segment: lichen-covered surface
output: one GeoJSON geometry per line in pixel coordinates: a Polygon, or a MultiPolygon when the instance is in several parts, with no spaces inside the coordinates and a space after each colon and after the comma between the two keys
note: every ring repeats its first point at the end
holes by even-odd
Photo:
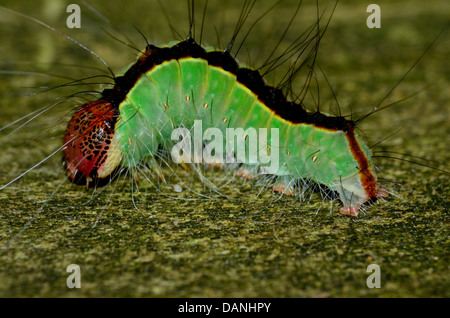
{"type": "MultiPolygon", "coordinates": [[[[0,297],[107,297],[449,297],[449,174],[401,161],[381,158],[377,161],[383,183],[396,193],[386,201],[375,205],[358,218],[340,217],[336,201],[330,214],[330,204],[314,194],[309,202],[300,204],[295,198],[285,198],[237,178],[220,189],[221,195],[209,191],[191,174],[175,170],[181,179],[162,186],[160,193],[144,180],[139,180],[139,192],[128,179],[97,191],[68,184],[63,175],[60,152],[0,192],[0,297]],[[66,285],[68,264],[79,264],[82,276],[80,289],[69,289],[66,285]],[[368,289],[366,267],[377,263],[381,270],[381,289],[368,289]],[[182,192],[174,191],[173,184],[182,184],[182,192]]],[[[419,1],[380,1],[382,28],[374,31],[366,27],[366,7],[355,1],[340,2],[319,51],[319,63],[333,87],[343,113],[361,116],[375,106],[413,64],[448,21],[449,3],[443,0],[427,2],[426,7],[419,1]]],[[[447,31],[383,104],[388,104],[416,93],[414,97],[370,117],[359,126],[371,145],[391,135],[378,149],[420,156],[403,158],[448,171],[449,103],[450,71],[448,61],[450,44],[447,31]]],[[[78,77],[106,72],[83,68],[102,65],[71,42],[30,21],[0,10],[1,71],[29,71],[78,77]]],[[[0,132],[0,185],[5,184],[52,153],[60,146],[65,123],[76,105],[64,104],[53,108],[17,131],[6,129],[0,132]]],[[[8,7],[46,21],[84,44],[108,61],[115,71],[133,61],[135,53],[100,30],[106,24],[88,10],[82,12],[82,30],[68,30],[65,26],[65,6],[56,6],[54,1],[5,1],[8,7]]],[[[0,74],[0,127],[10,122],[85,87],[63,88],[29,96],[32,87],[58,85],[67,80],[43,75],[23,74],[0,74]]],[[[124,9],[119,2],[97,1],[93,6],[111,21],[113,34],[127,33],[142,49],[145,43],[133,27],[137,26],[151,41],[168,42],[174,38],[157,5],[131,0],[124,9]]],[[[287,1],[255,27],[239,58],[248,65],[263,61],[286,25],[296,3],[287,1]]],[[[212,24],[216,23],[222,46],[227,43],[240,9],[238,2],[226,5],[210,1],[210,14],[204,23],[211,46],[218,41],[212,24]]],[[[306,3],[285,41],[292,41],[298,33],[314,21],[315,3],[306,3]]],[[[183,36],[187,33],[186,6],[177,1],[166,7],[172,23],[183,36]]],[[[318,67],[322,110],[327,110],[334,101],[318,67]]],[[[209,176],[218,182],[228,175],[217,169],[209,176]]],[[[254,18],[260,15],[269,5],[257,3],[254,18]]],[[[331,12],[332,3],[325,3],[322,7],[331,12]]],[[[400,157],[395,153],[383,153],[389,156],[400,157]]]]}

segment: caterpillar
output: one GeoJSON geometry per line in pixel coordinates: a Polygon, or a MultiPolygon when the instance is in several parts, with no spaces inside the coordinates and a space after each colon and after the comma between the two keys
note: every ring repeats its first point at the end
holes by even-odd
{"type": "MultiPolygon", "coordinates": [[[[310,179],[337,192],[345,207],[339,213],[357,216],[361,205],[368,201],[386,195],[379,187],[372,167],[370,151],[355,132],[355,123],[342,116],[336,117],[325,115],[319,112],[307,112],[303,105],[287,100],[282,90],[266,85],[258,71],[239,66],[227,50],[207,52],[190,37],[165,49],[149,44],[134,64],[126,70],[122,76],[116,77],[114,87],[103,91],[99,100],[84,104],[75,114],[68,125],[64,140],[64,164],[70,179],[78,183],[87,183],[110,179],[111,174],[121,165],[131,169],[144,161],[158,171],[155,161],[155,154],[159,147],[174,148],[169,141],[174,129],[184,126],[189,132],[197,121],[204,124],[200,130],[216,127],[223,132],[227,129],[240,129],[237,139],[247,138],[249,129],[269,129],[276,132],[276,144],[258,144],[257,147],[278,150],[277,168],[271,170],[274,175],[297,179],[310,179]]],[[[241,163],[254,169],[249,162],[249,157],[256,156],[256,149],[249,150],[254,141],[243,140],[241,148],[244,153],[241,163]]],[[[219,160],[230,153],[223,154],[223,147],[219,149],[219,160]]],[[[254,160],[253,165],[257,166],[261,163],[254,160]]]]}
{"type": "MultiPolygon", "coordinates": [[[[343,115],[331,115],[305,107],[304,96],[292,94],[296,98],[290,99],[286,96],[287,90],[271,86],[264,80],[259,71],[238,63],[228,50],[206,49],[191,36],[192,29],[187,39],[165,45],[149,44],[132,65],[124,69],[120,75],[114,77],[114,85],[98,92],[100,96],[97,100],[87,102],[76,111],[68,124],[63,143],[64,168],[70,180],[75,183],[96,186],[110,182],[122,167],[132,172],[139,166],[148,166],[160,179],[164,178],[155,157],[160,148],[171,151],[177,144],[172,138],[173,131],[182,127],[185,134],[196,130],[194,123],[201,123],[200,136],[213,127],[227,137],[226,129],[234,130],[237,144],[228,148],[230,141],[216,144],[215,157],[224,159],[231,154],[225,151],[230,149],[232,157],[241,150],[245,155],[230,161],[240,163],[239,174],[249,177],[264,170],[265,166],[258,160],[250,162],[252,157],[260,159],[262,151],[267,155],[275,153],[277,168],[269,173],[277,180],[273,189],[284,194],[291,194],[293,185],[310,180],[336,193],[343,206],[339,211],[346,215],[357,216],[363,205],[387,196],[387,192],[381,188],[372,162],[372,152],[359,135],[356,129],[357,120],[343,115]],[[271,143],[263,144],[253,140],[261,129],[267,129],[266,140],[276,141],[276,145],[271,143]],[[272,139],[273,131],[278,134],[272,139]]],[[[318,24],[310,28],[308,35],[299,44],[308,43],[314,47],[304,61],[314,59],[323,30],[318,24]]],[[[200,156],[204,153],[205,142],[201,141],[200,156]]],[[[301,69],[294,66],[290,69],[294,73],[301,69]]]]}
{"type": "MultiPolygon", "coordinates": [[[[281,90],[265,85],[259,73],[249,68],[239,68],[228,52],[220,51],[207,52],[191,38],[167,48],[160,48],[150,44],[122,77],[116,77],[115,87],[103,91],[100,99],[83,105],[75,114],[69,123],[64,140],[64,161],[69,178],[74,182],[89,183],[108,178],[120,165],[132,168],[144,161],[154,166],[155,154],[161,145],[167,146],[174,129],[183,126],[191,131],[196,120],[204,124],[200,131],[213,127],[219,128],[223,133],[227,129],[241,129],[236,138],[244,139],[242,163],[253,169],[247,157],[256,156],[256,150],[249,150],[254,141],[246,141],[248,129],[275,129],[280,140],[273,144],[258,144],[258,149],[280,147],[278,167],[271,172],[275,175],[298,179],[310,179],[338,192],[345,207],[340,212],[356,216],[360,206],[367,201],[382,196],[370,160],[371,152],[355,132],[355,123],[343,117],[328,116],[319,112],[309,113],[299,104],[286,100],[281,90]]],[[[228,154],[221,154],[219,160],[228,154]]],[[[258,166],[259,162],[255,161],[253,165],[258,166]]]]}

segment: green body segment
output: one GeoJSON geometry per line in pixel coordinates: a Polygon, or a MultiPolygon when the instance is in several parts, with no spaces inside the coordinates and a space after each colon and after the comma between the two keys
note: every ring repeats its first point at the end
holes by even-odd
{"type": "MultiPolygon", "coordinates": [[[[176,142],[171,140],[171,134],[174,128],[183,127],[192,130],[195,120],[201,120],[203,133],[209,127],[218,127],[226,137],[226,128],[256,128],[267,128],[267,151],[274,151],[271,143],[271,128],[277,128],[279,135],[278,151],[279,157],[278,169],[274,175],[290,175],[295,178],[307,178],[322,184],[328,185],[341,178],[358,173],[358,164],[349,149],[349,145],[344,132],[318,128],[311,124],[294,124],[278,116],[268,107],[263,104],[252,91],[237,81],[236,76],[219,67],[208,65],[206,60],[187,57],[178,60],[174,59],[156,66],[141,77],[118,108],[120,115],[116,130],[123,155],[122,164],[127,167],[135,167],[139,162],[152,161],[159,144],[169,150],[176,142]]],[[[361,142],[363,150],[370,160],[370,150],[361,142]]],[[[247,139],[244,144],[247,151],[251,148],[247,139]]]]}

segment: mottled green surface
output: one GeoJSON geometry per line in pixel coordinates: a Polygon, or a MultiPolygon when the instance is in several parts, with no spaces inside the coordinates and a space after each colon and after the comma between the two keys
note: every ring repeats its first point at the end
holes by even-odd
{"type": "MultiPolygon", "coordinates": [[[[293,198],[280,198],[268,189],[261,191],[250,182],[234,181],[219,189],[223,196],[212,193],[190,174],[176,172],[192,189],[211,198],[207,199],[186,190],[177,194],[172,187],[177,181],[161,187],[163,195],[141,179],[138,194],[127,181],[102,189],[101,194],[65,183],[59,153],[0,192],[0,296],[17,297],[51,296],[64,297],[108,296],[191,297],[449,297],[449,190],[448,174],[397,160],[379,159],[380,175],[396,194],[384,202],[375,205],[357,219],[339,217],[336,202],[330,215],[330,205],[315,194],[309,202],[301,205],[293,198]],[[66,286],[68,264],[79,264],[82,272],[82,289],[70,290],[66,286]],[[373,263],[381,265],[381,289],[366,288],[366,267],[373,263]]],[[[365,26],[366,5],[355,1],[342,1],[338,6],[319,52],[319,62],[336,92],[342,112],[356,117],[369,111],[413,64],[448,21],[449,3],[443,0],[427,2],[425,9],[421,1],[379,1],[382,11],[382,29],[372,31],[365,26]]],[[[368,118],[360,127],[371,145],[401,130],[381,144],[381,148],[422,157],[428,165],[448,170],[449,104],[450,71],[448,61],[450,43],[447,31],[420,63],[389,97],[384,104],[421,92],[403,103],[368,118]]],[[[82,66],[103,67],[73,43],[34,23],[0,10],[1,70],[35,71],[78,78],[100,72],[82,66]]],[[[59,147],[67,116],[77,105],[60,105],[18,131],[4,130],[0,140],[0,185],[4,184],[49,155],[59,147]]],[[[82,30],[69,30],[64,26],[66,4],[56,6],[54,1],[6,1],[6,6],[44,20],[88,46],[107,61],[115,71],[133,61],[135,53],[100,30],[107,25],[88,12],[83,13],[82,30]]],[[[158,5],[132,0],[127,8],[119,7],[119,1],[97,1],[92,5],[109,19],[116,29],[108,27],[117,38],[124,31],[142,49],[146,43],[134,29],[134,24],[152,41],[163,43],[174,39],[158,5]]],[[[41,76],[0,74],[0,127],[81,88],[60,89],[26,97],[32,87],[62,84],[63,79],[41,76]]],[[[296,5],[287,1],[254,28],[239,56],[244,63],[260,65],[281,33],[296,5]]],[[[241,5],[218,6],[210,0],[210,14],[205,23],[205,36],[209,45],[217,44],[215,25],[223,46],[227,43],[241,5]]],[[[287,44],[314,21],[315,5],[307,2],[285,40],[287,44]]],[[[185,2],[175,1],[168,13],[176,29],[184,36],[187,29],[185,2]]],[[[319,71],[321,108],[327,111],[334,101],[319,71]]],[[[255,8],[253,20],[270,5],[264,1],[255,8]]],[[[213,181],[226,177],[225,172],[215,171],[213,181]]],[[[295,89],[302,86],[303,80],[298,77],[295,89]]],[[[327,15],[333,6],[326,3],[327,15]]]]}

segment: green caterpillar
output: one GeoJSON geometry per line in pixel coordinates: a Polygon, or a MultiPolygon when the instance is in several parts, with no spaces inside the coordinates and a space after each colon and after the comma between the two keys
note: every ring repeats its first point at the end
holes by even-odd
{"type": "MultiPolygon", "coordinates": [[[[269,172],[282,180],[295,179],[309,179],[338,193],[344,207],[339,210],[341,214],[357,216],[361,206],[368,202],[387,195],[379,186],[372,166],[371,152],[355,131],[355,122],[339,116],[335,117],[316,112],[308,112],[302,105],[287,100],[280,89],[267,86],[258,71],[239,66],[227,51],[206,51],[191,38],[166,47],[148,46],[133,65],[120,76],[116,78],[114,87],[104,90],[100,99],[85,104],[74,114],[67,127],[64,139],[64,163],[69,179],[80,184],[91,184],[108,183],[120,167],[132,168],[143,162],[161,175],[154,155],[160,146],[171,150],[176,144],[171,135],[175,129],[182,127],[190,131],[196,121],[201,121],[201,133],[214,126],[224,133],[226,129],[240,129],[245,132],[252,130],[267,129],[268,144],[258,144],[258,154],[264,147],[267,155],[274,151],[278,153],[277,169],[269,172]],[[278,132],[277,150],[274,145],[273,131],[278,132]]],[[[265,167],[246,133],[240,135],[244,140],[242,148],[248,154],[239,158],[244,167],[255,170],[265,167]],[[249,159],[259,157],[255,163],[249,159]]],[[[236,154],[239,149],[233,145],[231,154],[236,154]]],[[[289,194],[288,188],[280,188],[281,192],[289,194]]],[[[222,149],[227,149],[226,140],[222,149]]],[[[224,157],[230,154],[220,153],[224,157]]]]}

